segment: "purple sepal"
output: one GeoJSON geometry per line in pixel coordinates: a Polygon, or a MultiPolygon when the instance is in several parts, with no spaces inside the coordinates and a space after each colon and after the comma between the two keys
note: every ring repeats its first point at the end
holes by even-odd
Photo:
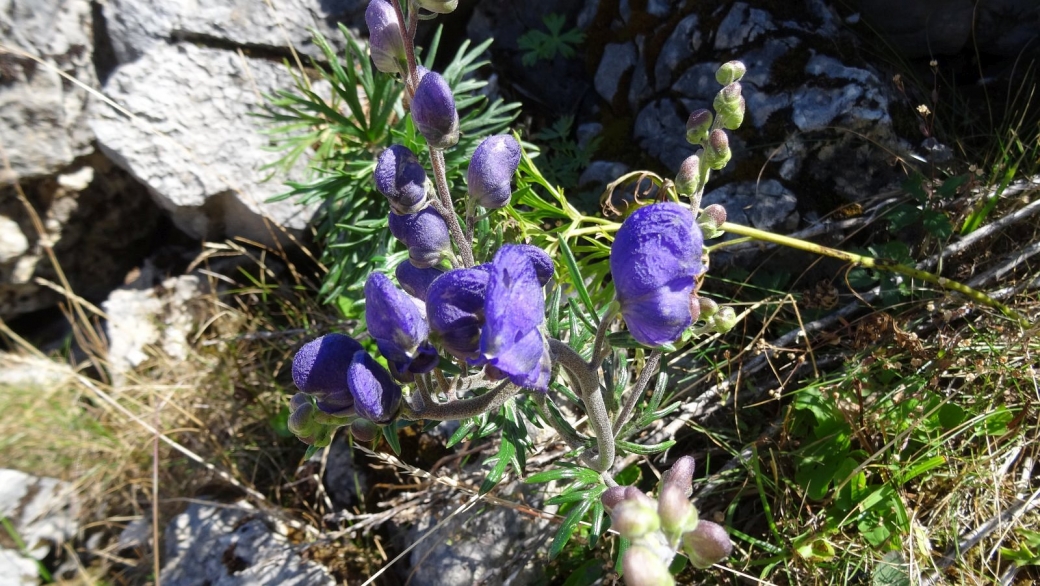
{"type": "Polygon", "coordinates": [[[542,249],[536,246],[527,244],[514,245],[523,252],[530,259],[534,266],[539,283],[543,287],[550,281],[554,273],[554,263],[547,253],[542,249]]]}
{"type": "Polygon", "coordinates": [[[426,203],[426,173],[415,154],[404,145],[393,145],[383,151],[378,160],[374,173],[377,190],[387,197],[393,210],[399,214],[408,214],[418,212],[426,203]]]}
{"type": "Polygon", "coordinates": [[[391,234],[405,244],[409,251],[409,259],[418,268],[428,268],[438,264],[451,249],[450,237],[447,225],[444,220],[436,210],[428,207],[416,213],[403,215],[392,212],[388,215],[388,223],[391,234]]]}
{"type": "Polygon", "coordinates": [[[406,292],[424,302],[426,301],[427,293],[430,284],[437,278],[445,272],[437,267],[419,268],[414,265],[410,261],[406,260],[398,265],[395,271],[395,274],[400,285],[406,292]]]}
{"type": "Polygon", "coordinates": [[[427,291],[426,308],[430,328],[438,337],[444,349],[456,357],[466,359],[476,359],[479,354],[480,330],[484,323],[484,313],[485,297],[489,279],[489,271],[484,268],[477,267],[469,269],[455,269],[444,274],[432,282],[427,291]]]}
{"type": "Polygon", "coordinates": [[[352,358],[355,353],[364,351],[362,345],[351,337],[343,334],[332,333],[322,336],[309,342],[300,348],[293,359],[292,372],[294,383],[301,392],[313,395],[320,400],[346,392],[349,398],[349,393],[344,373],[346,365],[352,358]]]}
{"type": "Polygon", "coordinates": [[[417,86],[411,105],[411,112],[415,126],[433,148],[442,149],[454,146],[459,141],[459,119],[453,95],[449,86],[442,76],[435,72],[430,71],[423,75],[417,86]]]}
{"type": "Polygon", "coordinates": [[[487,209],[495,209],[503,207],[508,204],[512,193],[511,180],[518,167],[521,156],[520,145],[512,135],[495,135],[485,139],[480,143],[475,151],[468,168],[467,185],[470,194],[479,205],[487,209]]]}
{"type": "Polygon", "coordinates": [[[377,69],[386,73],[402,73],[406,59],[405,48],[396,12],[391,4],[386,0],[372,0],[367,7],[365,17],[367,26],[369,30],[369,42],[372,59],[377,69]]]}
{"type": "Polygon", "coordinates": [[[366,304],[365,312],[368,331],[377,344],[381,354],[400,372],[409,372],[415,374],[429,372],[438,363],[437,352],[427,341],[429,330],[425,316],[425,308],[420,301],[397,288],[383,273],[373,272],[369,276],[364,289],[366,304]]]}
{"type": "Polygon", "coordinates": [[[354,355],[346,370],[346,378],[354,396],[355,408],[358,415],[377,423],[388,423],[397,413],[401,400],[401,389],[394,381],[389,372],[367,353],[361,352],[354,355]]]}

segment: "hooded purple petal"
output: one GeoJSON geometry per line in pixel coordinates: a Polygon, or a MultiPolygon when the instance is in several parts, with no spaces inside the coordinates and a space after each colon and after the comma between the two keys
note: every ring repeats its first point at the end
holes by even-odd
{"type": "Polygon", "coordinates": [[[512,135],[497,135],[486,138],[480,143],[475,151],[468,168],[467,185],[470,194],[480,206],[489,209],[501,208],[508,204],[511,196],[511,180],[518,167],[521,156],[519,144],[512,135]]]}
{"type": "Polygon", "coordinates": [[[425,308],[420,301],[397,288],[384,274],[375,272],[370,274],[364,288],[366,301],[365,313],[368,331],[376,342],[380,352],[389,361],[393,363],[397,371],[415,374],[429,372],[437,364],[437,352],[427,341],[429,330],[425,317],[425,308]]]}
{"type": "Polygon", "coordinates": [[[401,390],[391,377],[390,373],[374,359],[366,353],[361,352],[354,355],[346,370],[346,377],[355,401],[355,408],[358,415],[377,423],[387,423],[396,415],[401,401],[401,390]]]}
{"type": "Polygon", "coordinates": [[[431,71],[422,76],[411,103],[411,111],[414,123],[419,131],[433,148],[444,149],[454,146],[459,141],[459,119],[451,89],[441,75],[431,71]]]}
{"type": "Polygon", "coordinates": [[[386,0],[372,0],[367,7],[365,17],[369,32],[369,41],[371,55],[376,68],[385,73],[401,73],[406,59],[404,44],[396,12],[391,4],[386,0]]]}
{"type": "Polygon", "coordinates": [[[488,282],[485,309],[485,323],[480,340],[481,359],[504,373],[516,385],[543,391],[547,391],[551,368],[551,355],[539,329],[544,322],[545,307],[543,293],[534,264],[529,257],[529,252],[516,245],[505,245],[497,252],[491,265],[491,274],[488,282]]]}
{"type": "Polygon", "coordinates": [[[678,204],[667,202],[654,204],[641,208],[628,217],[618,231],[611,249],[610,260],[611,272],[622,314],[634,338],[643,344],[655,346],[676,340],[692,321],[689,305],[695,278],[701,271],[702,235],[689,209],[678,204]]]}
{"type": "Polygon", "coordinates": [[[415,154],[404,145],[392,145],[379,156],[375,171],[375,181],[377,189],[387,197],[393,210],[399,214],[407,214],[419,211],[426,203],[426,173],[415,154]]]}
{"type": "Polygon", "coordinates": [[[435,279],[445,272],[437,267],[419,268],[407,260],[398,265],[395,271],[395,275],[402,288],[409,294],[419,299],[425,303],[429,286],[435,279]]]}
{"type": "Polygon", "coordinates": [[[447,224],[437,211],[428,206],[417,213],[402,215],[391,212],[388,218],[388,223],[391,234],[405,244],[409,251],[409,258],[414,265],[421,268],[431,267],[440,262],[451,249],[450,238],[447,224]]]}
{"type": "Polygon", "coordinates": [[[543,287],[550,281],[554,273],[554,263],[547,253],[542,249],[536,246],[527,244],[514,245],[529,258],[534,266],[539,283],[543,287]]]}
{"type": "Polygon", "coordinates": [[[320,398],[341,393],[347,389],[345,374],[346,366],[356,352],[363,351],[361,344],[349,336],[341,334],[328,334],[306,343],[295,355],[292,367],[293,380],[299,390],[320,398]]]}
{"type": "Polygon", "coordinates": [[[456,357],[475,360],[479,354],[480,330],[484,322],[484,308],[485,296],[489,278],[489,271],[481,268],[451,270],[438,278],[430,285],[427,293],[426,306],[430,329],[437,334],[444,349],[456,357]]]}

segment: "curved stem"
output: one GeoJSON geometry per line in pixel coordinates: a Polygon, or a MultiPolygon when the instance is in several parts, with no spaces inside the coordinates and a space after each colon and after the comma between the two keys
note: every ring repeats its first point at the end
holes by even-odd
{"type": "Polygon", "coordinates": [[[506,380],[493,389],[482,395],[449,403],[430,404],[419,410],[407,405],[402,407],[401,417],[411,420],[427,419],[443,421],[467,419],[499,408],[519,391],[519,387],[506,380]]]}
{"type": "Polygon", "coordinates": [[[615,420],[613,427],[613,433],[616,438],[619,435],[622,428],[632,415],[636,405],[643,394],[650,380],[659,367],[663,353],[656,349],[651,352],[642,369],[635,385],[629,392],[630,393],[621,411],[615,420]]]}
{"type": "Polygon", "coordinates": [[[593,347],[593,356],[589,364],[595,369],[598,369],[611,351],[611,347],[605,343],[607,334],[610,326],[620,311],[620,305],[616,300],[611,302],[607,309],[598,326],[593,347]]]}
{"type": "Polygon", "coordinates": [[[592,368],[577,352],[559,340],[549,339],[550,347],[559,362],[576,382],[591,425],[595,433],[598,449],[598,460],[590,462],[591,467],[600,473],[609,470],[615,460],[615,444],[609,416],[600,389],[600,382],[597,369],[592,368]]]}

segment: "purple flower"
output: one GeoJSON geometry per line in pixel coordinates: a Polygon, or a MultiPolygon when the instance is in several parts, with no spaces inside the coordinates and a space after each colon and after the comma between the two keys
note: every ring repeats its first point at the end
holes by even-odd
{"type": "Polygon", "coordinates": [[[415,154],[404,145],[392,145],[379,156],[375,171],[375,183],[378,190],[387,197],[393,210],[399,214],[407,214],[419,211],[426,204],[426,173],[415,154]]]}
{"type": "Polygon", "coordinates": [[[425,308],[420,301],[395,287],[388,277],[380,273],[374,272],[369,275],[364,288],[366,303],[365,313],[368,331],[377,344],[380,352],[393,366],[396,373],[420,374],[431,371],[439,361],[436,350],[427,340],[429,332],[425,314],[425,308]]]}
{"type": "Polygon", "coordinates": [[[444,220],[437,211],[428,207],[416,213],[403,215],[391,212],[388,219],[390,233],[408,247],[410,261],[417,267],[426,268],[436,265],[451,249],[450,238],[448,228],[444,220]]]}
{"type": "Polygon", "coordinates": [[[485,324],[480,337],[480,362],[489,364],[504,374],[516,385],[541,391],[547,391],[551,370],[551,358],[548,347],[539,329],[544,322],[545,306],[543,293],[537,272],[527,250],[518,245],[504,245],[497,252],[492,263],[486,292],[485,313],[485,324]]]}
{"type": "Polygon", "coordinates": [[[642,344],[654,346],[675,341],[691,323],[690,300],[695,278],[702,270],[702,234],[688,208],[675,203],[668,202],[653,204],[639,209],[626,219],[617,233],[610,254],[610,267],[623,317],[633,337],[642,344]]]}
{"type": "Polygon", "coordinates": [[[433,148],[443,149],[454,146],[459,141],[459,119],[451,89],[441,75],[431,71],[423,75],[416,89],[411,105],[411,112],[415,126],[433,148]]]}
{"type": "Polygon", "coordinates": [[[351,337],[340,334],[328,334],[305,344],[294,357],[292,370],[294,382],[300,391],[314,396],[317,408],[331,415],[344,417],[358,414],[383,424],[393,417],[401,399],[401,391],[384,368],[372,359],[359,343],[351,337]]]}
{"type": "Polygon", "coordinates": [[[484,323],[485,297],[489,279],[489,271],[482,267],[467,269],[456,269],[448,272],[434,280],[427,291],[426,306],[430,329],[437,335],[444,349],[456,357],[466,359],[477,359],[479,352],[481,329],[484,323]]]}
{"type": "Polygon", "coordinates": [[[413,296],[425,303],[429,286],[434,280],[445,272],[437,267],[421,268],[417,267],[407,260],[398,265],[395,271],[395,275],[400,285],[408,294],[413,296]]]}
{"type": "Polygon", "coordinates": [[[468,169],[467,184],[470,194],[480,206],[489,209],[501,208],[508,204],[511,196],[511,180],[518,167],[521,156],[519,143],[510,135],[496,135],[484,139],[475,150],[468,169]]]}
{"type": "Polygon", "coordinates": [[[554,266],[553,262],[547,253],[542,249],[536,246],[527,244],[514,245],[529,258],[533,264],[540,285],[544,287],[552,278],[554,271],[554,266]]]}
{"type": "Polygon", "coordinates": [[[406,57],[404,44],[396,12],[391,4],[386,0],[372,0],[367,7],[365,17],[369,32],[369,41],[371,55],[376,68],[385,73],[399,73],[405,70],[406,57]]]}

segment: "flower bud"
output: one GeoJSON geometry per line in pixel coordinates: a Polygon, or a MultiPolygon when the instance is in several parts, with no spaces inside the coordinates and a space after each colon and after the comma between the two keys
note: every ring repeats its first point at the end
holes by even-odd
{"type": "Polygon", "coordinates": [[[457,8],[458,0],[418,0],[419,6],[431,12],[439,14],[448,14],[452,12],[457,8]]]}
{"type": "Polygon", "coordinates": [[[366,352],[358,352],[352,359],[346,370],[346,379],[353,395],[357,414],[376,423],[387,423],[395,417],[399,408],[402,396],[401,389],[393,380],[389,372],[366,352]]]}
{"type": "Polygon", "coordinates": [[[299,437],[308,436],[314,433],[320,426],[315,417],[317,410],[313,403],[308,401],[296,407],[291,413],[287,422],[287,426],[290,432],[299,437]]]}
{"type": "Polygon", "coordinates": [[[715,129],[709,134],[708,143],[708,148],[705,158],[710,168],[717,170],[723,169],[732,157],[732,155],[729,145],[728,135],[721,129],[715,129]]]}
{"type": "Polygon", "coordinates": [[[451,90],[444,78],[435,72],[430,71],[423,75],[416,89],[411,105],[412,118],[417,128],[431,146],[438,149],[453,147],[459,141],[459,118],[451,90]]]}
{"type": "Polygon", "coordinates": [[[713,107],[719,115],[734,111],[737,107],[740,101],[742,88],[740,82],[734,82],[721,89],[716,95],[713,103],[713,107]]]}
{"type": "Polygon", "coordinates": [[[627,586],[674,586],[675,582],[668,569],[667,565],[649,548],[639,545],[633,545],[626,550],[622,558],[622,566],[624,574],[624,581],[627,586]]]}
{"type": "Polygon", "coordinates": [[[399,214],[415,213],[426,205],[426,188],[427,178],[425,170],[414,153],[404,145],[392,145],[380,155],[374,172],[376,188],[389,200],[392,209],[399,214]]]}
{"type": "Polygon", "coordinates": [[[388,219],[389,228],[392,235],[402,242],[408,249],[411,263],[420,268],[427,268],[438,264],[451,250],[450,236],[446,222],[437,211],[430,207],[426,207],[417,213],[402,215],[391,212],[388,219]]]}
{"type": "Polygon", "coordinates": [[[683,456],[675,461],[670,469],[663,474],[661,481],[662,485],[673,485],[678,486],[687,498],[692,494],[692,480],[695,469],[695,461],[693,457],[689,456],[683,456]]]}
{"type": "Polygon", "coordinates": [[[485,311],[485,299],[490,276],[487,270],[476,267],[471,269],[456,269],[448,272],[433,281],[427,292],[426,305],[430,328],[438,337],[443,348],[457,358],[476,359],[479,355],[479,346],[485,311]]]}
{"type": "Polygon", "coordinates": [[[711,566],[728,558],[732,552],[733,544],[724,528],[715,523],[701,520],[693,531],[685,532],[682,538],[684,551],[695,567],[703,569],[711,566]]]}
{"type": "Polygon", "coordinates": [[[698,522],[698,513],[680,485],[668,483],[662,486],[658,499],[658,512],[662,528],[673,544],[677,542],[679,536],[686,531],[694,529],[698,522]]]}
{"type": "Polygon", "coordinates": [[[686,124],[686,138],[689,143],[694,144],[700,144],[707,138],[713,122],[713,115],[708,109],[699,109],[691,113],[686,124]]]}
{"type": "Polygon", "coordinates": [[[685,159],[681,165],[674,181],[677,191],[682,195],[691,196],[702,188],[700,164],[700,158],[696,153],[685,159]]]}
{"type": "Polygon", "coordinates": [[[360,418],[353,421],[350,426],[350,432],[357,441],[366,442],[370,442],[375,439],[379,432],[379,428],[376,424],[366,419],[360,418]]]}
{"type": "Polygon", "coordinates": [[[386,0],[372,0],[367,7],[365,17],[369,32],[369,40],[371,56],[377,69],[386,73],[400,73],[406,71],[406,53],[399,23],[396,12],[391,4],[386,0]]]}
{"type": "Polygon", "coordinates": [[[439,362],[437,351],[427,340],[429,332],[424,303],[394,286],[390,279],[381,273],[371,272],[364,286],[366,323],[369,333],[375,341],[380,352],[398,373],[422,374],[431,371],[439,362]]]}
{"type": "Polygon", "coordinates": [[[421,268],[417,267],[410,261],[406,260],[398,265],[395,271],[395,275],[402,289],[411,295],[424,302],[425,302],[428,288],[435,279],[444,273],[444,271],[435,267],[421,268]]]}
{"type": "Polygon", "coordinates": [[[727,221],[727,213],[725,207],[719,204],[712,204],[701,210],[697,223],[703,228],[710,227],[716,229],[727,221]]]}
{"type": "Polygon", "coordinates": [[[744,119],[746,108],[746,103],[744,98],[740,97],[736,107],[731,111],[724,114],[720,114],[723,128],[730,130],[735,130],[740,127],[744,119]]]}
{"type": "Polygon", "coordinates": [[[626,486],[615,486],[607,489],[601,496],[601,501],[608,511],[612,510],[616,506],[625,499],[626,486]]]}
{"type": "Polygon", "coordinates": [[[740,61],[731,61],[720,66],[716,73],[716,80],[721,85],[728,85],[742,79],[746,72],[746,66],[740,61]]]}
{"type": "Polygon", "coordinates": [[[700,314],[702,319],[708,320],[715,316],[719,309],[718,303],[711,299],[704,297],[700,297],[698,300],[700,307],[700,314]]]}
{"type": "Polygon", "coordinates": [[[512,135],[497,135],[486,138],[480,143],[475,151],[468,168],[467,185],[470,195],[476,200],[477,204],[487,209],[495,209],[503,207],[508,204],[511,196],[511,180],[518,167],[521,156],[519,144],[512,135]]]}
{"type": "Polygon", "coordinates": [[[719,333],[725,333],[731,330],[737,323],[737,317],[733,308],[729,306],[723,306],[719,310],[712,319],[715,331],[719,333]]]}
{"type": "Polygon", "coordinates": [[[660,520],[652,502],[636,498],[624,500],[616,505],[611,512],[612,526],[626,539],[635,540],[649,533],[656,531],[660,528],[660,520]]]}

